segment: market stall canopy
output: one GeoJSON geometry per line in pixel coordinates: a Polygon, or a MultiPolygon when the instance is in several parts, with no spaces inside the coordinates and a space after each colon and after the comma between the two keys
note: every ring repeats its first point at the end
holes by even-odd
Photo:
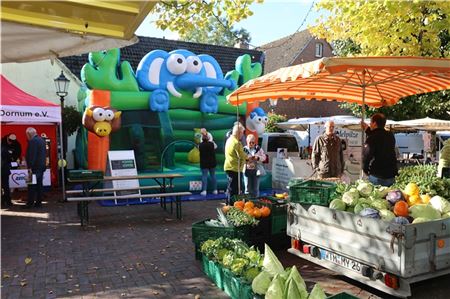
{"type": "Polygon", "coordinates": [[[313,118],[314,117],[309,118],[307,117],[303,118],[291,119],[285,122],[281,122],[276,124],[276,126],[282,129],[287,130],[307,130],[309,125],[324,125],[328,121],[333,121],[336,126],[340,126],[344,127],[350,125],[356,125],[360,126],[361,118],[349,115],[338,115],[336,116],[325,117],[313,118]]]}
{"type": "Polygon", "coordinates": [[[98,51],[113,48],[123,47],[137,42],[138,40],[134,33],[137,28],[155,5],[157,1],[94,1],[1,1],[1,14],[2,28],[1,32],[2,46],[1,63],[14,62],[25,62],[81,54],[93,51],[98,51]]]}
{"type": "Polygon", "coordinates": [[[349,103],[366,104],[373,107],[390,106],[398,102],[401,98],[412,95],[450,89],[450,59],[418,57],[352,57],[344,58],[332,57],[321,59],[307,63],[283,68],[255,79],[249,81],[229,95],[227,100],[234,105],[239,105],[245,102],[250,103],[267,100],[292,99],[310,99],[347,102],[349,103]]]}
{"type": "Polygon", "coordinates": [[[9,81],[2,75],[0,75],[1,85],[0,112],[0,119],[2,123],[30,123],[34,124],[55,123],[61,123],[61,110],[60,105],[35,97],[23,91],[9,81]]]}
{"type": "Polygon", "coordinates": [[[395,122],[397,123],[392,126],[394,130],[398,130],[402,128],[407,127],[412,128],[416,130],[427,131],[446,131],[450,130],[450,121],[443,120],[430,118],[426,117],[426,118],[401,121],[395,122]]]}

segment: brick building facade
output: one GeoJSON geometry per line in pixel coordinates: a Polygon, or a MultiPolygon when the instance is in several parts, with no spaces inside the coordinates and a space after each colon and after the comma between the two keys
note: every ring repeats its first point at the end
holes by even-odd
{"type": "MultiPolygon", "coordinates": [[[[272,42],[259,48],[265,53],[264,73],[266,74],[277,70],[280,68],[304,63],[319,59],[323,57],[333,57],[332,48],[326,40],[314,38],[307,29],[294,34],[272,42]]],[[[286,115],[288,119],[299,117],[319,117],[336,115],[351,114],[340,108],[339,103],[334,101],[298,100],[291,99],[289,100],[278,101],[277,106],[271,106],[268,100],[259,105],[266,111],[271,111],[279,114],[286,115]]]]}

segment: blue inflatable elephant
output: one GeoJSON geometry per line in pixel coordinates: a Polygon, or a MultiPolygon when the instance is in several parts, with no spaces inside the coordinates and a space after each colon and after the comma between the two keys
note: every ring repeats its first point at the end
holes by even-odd
{"type": "Polygon", "coordinates": [[[169,101],[170,95],[177,97],[181,97],[180,89],[193,92],[193,98],[200,98],[200,111],[207,113],[217,113],[218,107],[218,94],[224,87],[232,90],[236,88],[236,82],[230,79],[228,80],[223,79],[223,73],[218,63],[213,57],[204,54],[198,55],[186,50],[179,50],[168,52],[161,50],[156,50],[149,52],[140,62],[136,74],[137,80],[141,88],[145,90],[152,91],[149,101],[149,106],[152,111],[163,112],[169,110],[169,101]]]}

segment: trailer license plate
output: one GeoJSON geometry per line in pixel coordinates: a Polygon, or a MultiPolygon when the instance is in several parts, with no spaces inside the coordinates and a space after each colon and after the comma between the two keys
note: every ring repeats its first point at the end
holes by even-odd
{"type": "Polygon", "coordinates": [[[361,265],[360,263],[353,260],[345,257],[325,250],[321,250],[321,258],[332,262],[338,265],[354,271],[360,273],[361,271],[361,265]]]}

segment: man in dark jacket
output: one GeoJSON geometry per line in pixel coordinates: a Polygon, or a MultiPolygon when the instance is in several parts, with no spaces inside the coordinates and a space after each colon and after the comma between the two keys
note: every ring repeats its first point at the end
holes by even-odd
{"type": "Polygon", "coordinates": [[[341,140],[334,132],[334,121],[327,121],[325,124],[325,133],[317,137],[314,143],[312,151],[312,160],[313,168],[320,178],[341,177],[343,173],[345,164],[344,160],[341,140]]]}
{"type": "Polygon", "coordinates": [[[1,201],[2,208],[11,206],[12,205],[9,184],[9,180],[11,164],[11,156],[6,144],[2,143],[1,146],[1,186],[2,190],[1,201]]]}
{"type": "Polygon", "coordinates": [[[2,146],[6,147],[9,152],[10,156],[10,162],[20,162],[17,160],[20,160],[22,151],[21,146],[21,145],[17,140],[17,139],[16,135],[11,133],[3,137],[1,142],[2,146]]]}
{"type": "Polygon", "coordinates": [[[36,178],[36,182],[31,181],[28,187],[28,200],[27,205],[23,208],[30,208],[34,205],[36,207],[41,207],[42,196],[43,188],[43,175],[45,171],[46,167],[46,148],[45,141],[39,136],[38,136],[35,128],[30,127],[26,129],[26,133],[28,140],[28,146],[26,154],[26,159],[28,171],[31,179],[34,175],[36,178]]]}
{"type": "Polygon", "coordinates": [[[217,187],[217,182],[215,174],[215,169],[217,164],[216,159],[215,148],[215,144],[210,138],[205,129],[202,133],[202,141],[199,145],[200,159],[200,166],[202,173],[202,190],[201,195],[206,197],[207,192],[207,188],[208,170],[210,175],[213,192],[213,194],[218,194],[217,187]]]}
{"type": "Polygon", "coordinates": [[[395,145],[395,139],[393,134],[385,130],[386,119],[384,115],[379,113],[373,115],[369,126],[362,124],[368,134],[364,147],[363,158],[363,170],[365,174],[369,176],[369,181],[374,184],[385,186],[391,186],[394,182],[395,177],[398,172],[395,145]]]}

